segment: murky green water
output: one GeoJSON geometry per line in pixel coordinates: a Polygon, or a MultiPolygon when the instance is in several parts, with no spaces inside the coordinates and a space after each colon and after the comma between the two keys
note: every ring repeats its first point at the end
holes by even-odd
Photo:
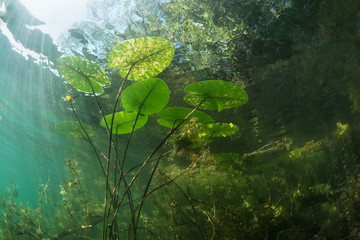
{"type": "Polygon", "coordinates": [[[360,3],[356,1],[257,0],[219,1],[197,0],[164,0],[88,1],[88,21],[77,22],[55,39],[33,27],[41,23],[16,0],[0,1],[0,94],[0,239],[8,240],[37,239],[210,239],[305,239],[359,239],[360,170],[359,165],[359,75],[360,3]]]}

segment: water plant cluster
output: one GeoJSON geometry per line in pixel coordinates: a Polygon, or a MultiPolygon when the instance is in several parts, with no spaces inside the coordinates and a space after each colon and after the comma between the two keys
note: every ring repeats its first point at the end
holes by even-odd
{"type": "MultiPolygon", "coordinates": [[[[63,57],[58,60],[58,68],[66,81],[79,91],[92,93],[99,109],[101,116],[100,125],[105,128],[108,135],[103,141],[108,141],[108,151],[104,153],[95,145],[93,138],[97,138],[91,126],[82,122],[76,112],[74,105],[74,100],[70,95],[65,98],[74,112],[77,121],[66,121],[56,124],[56,130],[60,133],[70,136],[83,138],[92,146],[104,178],[105,186],[105,197],[104,218],[102,224],[102,239],[118,239],[125,232],[128,238],[136,238],[138,228],[143,225],[140,220],[143,203],[149,195],[169,184],[186,173],[195,163],[211,139],[218,137],[225,137],[234,134],[238,131],[238,127],[231,123],[215,123],[213,118],[199,109],[220,111],[240,106],[247,102],[248,98],[244,90],[230,83],[220,80],[207,80],[189,85],[184,89],[188,94],[183,99],[195,108],[173,107],[165,108],[169,101],[170,95],[169,89],[165,81],[154,77],[169,65],[174,55],[174,49],[170,42],[160,38],[152,37],[134,39],[125,41],[115,47],[109,55],[108,61],[111,68],[116,68],[123,81],[115,98],[111,114],[105,113],[97,95],[103,92],[103,86],[112,84],[104,70],[96,64],[86,59],[74,56],[63,57]],[[136,130],[145,126],[150,115],[157,113],[159,117],[158,124],[171,128],[150,155],[138,166],[126,168],[127,152],[133,135],[136,130]],[[167,183],[162,183],[157,186],[150,187],[154,175],[167,147],[169,140],[176,147],[181,142],[190,144],[181,148],[201,148],[198,154],[185,169],[167,183]],[[144,168],[152,162],[150,175],[143,189],[142,197],[135,200],[133,187],[139,176],[144,175],[144,168]],[[192,136],[186,136],[177,130],[194,123],[200,126],[196,131],[190,131],[192,136]],[[128,223],[125,229],[119,229],[125,221],[124,216],[120,217],[120,212],[124,211],[123,206],[125,202],[128,207],[128,223]],[[125,145],[119,144],[118,137],[122,134],[130,134],[125,145]],[[133,84],[125,88],[125,82],[135,80],[133,84]]],[[[66,189],[62,188],[61,193],[66,192],[66,189]]]]}
{"type": "Polygon", "coordinates": [[[103,176],[95,182],[85,181],[85,175],[76,159],[65,158],[67,176],[59,189],[46,183],[39,186],[39,207],[35,209],[27,207],[16,201],[18,195],[16,184],[9,188],[8,195],[1,200],[2,213],[6,220],[2,223],[2,237],[13,239],[194,239],[304,239],[317,234],[324,237],[350,235],[356,237],[359,233],[347,224],[357,216],[352,213],[358,201],[356,192],[358,183],[352,174],[359,169],[355,161],[349,156],[338,158],[338,153],[347,154],[352,146],[348,124],[338,122],[337,127],[332,134],[318,141],[312,140],[301,146],[296,146],[292,139],[285,138],[265,144],[254,152],[242,153],[225,151],[214,153],[210,143],[218,138],[231,137],[238,133],[239,127],[232,123],[217,123],[210,115],[199,109],[221,112],[243,105],[249,99],[244,90],[234,84],[220,80],[206,80],[197,82],[184,87],[187,94],[183,99],[194,108],[178,107],[166,107],[170,98],[170,91],[165,81],[154,77],[170,64],[173,54],[173,46],[165,39],[149,37],[125,41],[114,48],[109,57],[109,65],[118,69],[122,82],[114,100],[113,111],[107,114],[100,102],[104,86],[112,83],[103,69],[89,60],[72,56],[61,57],[58,61],[58,67],[67,82],[78,91],[93,93],[88,101],[95,101],[100,110],[98,125],[87,124],[80,119],[74,98],[68,95],[64,99],[74,113],[75,121],[67,120],[56,124],[55,128],[60,134],[84,140],[83,144],[89,144],[103,176]],[[139,129],[144,128],[153,114],[157,114],[157,123],[169,130],[147,158],[135,165],[127,164],[130,158],[127,153],[133,137],[139,129]],[[325,177],[322,182],[319,172],[323,171],[325,175],[340,171],[344,172],[344,176],[329,183],[325,177]],[[104,195],[99,198],[99,192],[91,191],[95,183],[103,189],[104,195]],[[321,168],[329,158],[333,167],[324,172],[321,168]],[[349,184],[334,189],[333,185],[345,179],[349,184]],[[101,128],[104,133],[102,139],[97,139],[97,133],[101,128]],[[105,145],[96,144],[106,142],[108,153],[100,149],[105,145]],[[126,141],[120,141],[119,137],[124,134],[128,136],[126,141]],[[127,80],[132,82],[124,87],[127,80]]]}
{"type": "MultiPolygon", "coordinates": [[[[124,41],[111,48],[107,68],[93,60],[72,56],[60,58],[57,67],[73,90],[64,100],[75,116],[55,125],[56,131],[68,137],[77,139],[76,146],[89,145],[93,154],[90,161],[96,163],[100,177],[92,180],[84,163],[88,160],[79,155],[65,159],[67,175],[60,187],[45,183],[39,186],[39,207],[35,209],[23,205],[19,200],[22,191],[12,184],[7,195],[0,199],[2,217],[0,238],[7,239],[282,239],[359,239],[360,186],[359,145],[359,117],[358,56],[359,18],[357,2],[319,1],[294,0],[278,2],[267,0],[268,8],[258,1],[241,1],[241,16],[247,16],[241,26],[237,12],[228,10],[234,1],[175,1],[179,7],[169,4],[168,19],[174,16],[171,38],[181,36],[181,41],[192,43],[191,36],[208,44],[199,51],[183,46],[179,48],[199,69],[213,64],[214,59],[205,56],[221,54],[215,46],[222,35],[209,38],[211,30],[221,33],[229,24],[235,28],[220,45],[230,49],[226,58],[232,67],[222,78],[205,78],[212,70],[186,72],[171,65],[175,50],[167,40],[159,38],[140,38],[124,41]],[[77,96],[83,96],[89,93],[85,106],[96,106],[97,110],[85,109],[77,96]],[[148,157],[142,158],[131,152],[131,148],[150,153],[148,157]],[[200,5],[206,5],[203,17],[196,13],[200,5]],[[149,148],[145,140],[151,137],[156,146],[149,148]],[[82,115],[94,111],[97,117],[89,119],[82,115]],[[259,13],[272,8],[272,13],[264,17],[259,13]],[[247,95],[238,85],[245,86],[250,99],[246,105],[247,95]],[[181,89],[174,88],[175,80],[179,80],[181,89]],[[174,24],[184,15],[183,25],[174,24]],[[196,6],[194,11],[187,11],[189,6],[196,6]],[[211,4],[218,4],[219,8],[213,8],[211,4]],[[209,31],[198,31],[201,27],[209,31]],[[184,102],[181,93],[185,93],[184,102]]],[[[150,24],[144,26],[158,34],[160,30],[150,24]]]]}

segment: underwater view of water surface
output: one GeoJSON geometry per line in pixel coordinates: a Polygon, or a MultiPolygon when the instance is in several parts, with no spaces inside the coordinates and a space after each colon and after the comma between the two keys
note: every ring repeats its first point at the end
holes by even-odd
{"type": "Polygon", "coordinates": [[[160,240],[346,240],[360,239],[360,3],[356,0],[310,0],[121,0],[50,0],[0,0],[0,240],[120,240],[160,240]]]}

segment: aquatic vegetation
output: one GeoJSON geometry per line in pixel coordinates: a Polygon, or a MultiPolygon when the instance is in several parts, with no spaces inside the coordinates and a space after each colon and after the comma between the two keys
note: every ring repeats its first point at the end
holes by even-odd
{"type": "Polygon", "coordinates": [[[83,137],[83,128],[85,129],[89,136],[93,136],[95,134],[93,131],[91,126],[90,125],[82,124],[80,126],[79,122],[75,121],[62,121],[64,122],[57,123],[55,126],[55,130],[61,134],[64,135],[75,137],[83,137]]]}
{"type": "MultiPolygon", "coordinates": [[[[102,69],[88,60],[77,57],[63,57],[58,60],[59,69],[66,81],[78,90],[93,93],[101,114],[100,125],[107,130],[108,138],[103,140],[108,142],[108,153],[103,153],[95,146],[91,127],[83,123],[77,114],[71,99],[67,100],[75,115],[77,122],[66,121],[56,124],[56,130],[63,134],[73,136],[81,136],[93,147],[104,176],[105,188],[105,211],[103,221],[103,239],[120,239],[119,227],[128,221],[127,230],[124,231],[128,238],[135,238],[139,227],[143,203],[147,197],[168,183],[162,184],[151,189],[149,188],[163,153],[158,153],[160,147],[164,149],[169,139],[177,147],[178,138],[184,138],[184,129],[189,129],[188,125],[195,121],[199,124],[203,124],[200,131],[192,131],[192,137],[187,136],[193,143],[192,148],[201,147],[200,151],[187,168],[175,178],[179,178],[189,170],[200,156],[212,137],[225,137],[238,131],[238,127],[231,123],[227,124],[214,123],[213,118],[197,109],[212,109],[220,111],[240,106],[247,102],[248,98],[246,92],[239,87],[227,82],[218,80],[208,80],[193,84],[184,89],[190,94],[183,99],[195,107],[191,109],[183,108],[163,108],[168,104],[170,96],[169,89],[165,81],[153,77],[164,70],[170,63],[174,54],[174,50],[170,42],[164,39],[151,37],[127,40],[114,47],[109,56],[109,67],[117,68],[123,81],[115,98],[112,113],[105,115],[97,95],[103,91],[101,84],[110,84],[102,69]],[[142,164],[138,168],[133,174],[134,168],[126,169],[125,164],[127,157],[127,151],[135,130],[145,126],[148,120],[148,116],[157,113],[164,118],[158,120],[159,124],[172,128],[170,131],[142,164]],[[144,167],[156,159],[156,165],[152,166],[151,175],[139,200],[135,200],[132,189],[136,186],[134,182],[143,172],[144,167]],[[119,147],[116,135],[130,133],[128,140],[124,149],[124,155],[120,158],[119,147]],[[119,212],[123,207],[125,197],[129,203],[129,220],[119,218],[119,212]],[[138,81],[125,88],[125,83],[131,79],[138,81]],[[117,112],[119,101],[124,111],[117,112]],[[133,175],[131,179],[125,178],[129,174],[133,175]],[[181,126],[181,132],[176,132],[181,126]],[[155,154],[161,154],[156,158],[155,154]]],[[[61,193],[64,201],[67,201],[68,189],[77,184],[78,180],[72,181],[61,187],[61,193]]],[[[72,205],[65,204],[69,218],[74,219],[72,205]]]]}
{"type": "MultiPolygon", "coordinates": [[[[44,182],[39,188],[39,208],[34,210],[18,203],[22,190],[13,185],[7,195],[0,198],[0,211],[5,220],[1,225],[0,238],[59,239],[280,239],[288,240],[319,239],[359,239],[360,183],[359,147],[358,60],[354,51],[359,34],[353,29],[359,29],[358,16],[351,22],[355,7],[336,1],[295,1],[240,1],[233,5],[234,1],[174,1],[163,5],[168,13],[163,19],[177,19],[168,23],[171,41],[185,43],[175,49],[181,52],[173,63],[174,49],[169,41],[159,38],[143,37],[126,41],[114,40],[120,44],[109,50],[108,66],[94,58],[90,59],[67,57],[59,58],[59,70],[72,89],[64,101],[74,114],[75,121],[60,122],[54,128],[67,137],[77,137],[73,151],[66,160],[67,176],[59,188],[44,182]],[[210,67],[222,61],[232,68],[220,80],[209,73],[214,70],[189,72],[183,69],[210,67]],[[84,147],[82,139],[89,143],[94,155],[81,156],[76,150],[84,147]],[[95,164],[99,164],[98,171],[101,178],[89,179],[95,164]],[[52,201],[51,192],[60,192],[60,199],[52,201]],[[73,100],[75,94],[84,98],[86,104],[73,100]],[[352,30],[350,39],[344,38],[344,29],[352,30]],[[185,58],[192,61],[189,68],[181,65],[185,58]],[[96,114],[90,114],[90,108],[97,105],[96,114]],[[252,102],[239,109],[248,99],[248,92],[252,102]],[[247,86],[246,92],[236,85],[247,86]],[[96,183],[101,190],[94,191],[96,183]],[[194,43],[192,48],[184,45],[194,43]]],[[[161,32],[153,24],[146,36],[161,32]]],[[[145,35],[128,28],[127,33],[145,35]]],[[[143,29],[147,28],[146,15],[143,20],[143,29]]]]}
{"type": "Polygon", "coordinates": [[[170,142],[177,148],[181,149],[196,148],[201,147],[211,142],[212,138],[221,137],[226,137],[234,134],[239,131],[238,127],[231,123],[230,124],[222,123],[212,123],[204,124],[199,122],[197,118],[192,118],[187,124],[170,138],[170,142]]]}
{"type": "Polygon", "coordinates": [[[102,85],[110,85],[111,83],[108,78],[103,69],[97,65],[86,59],[74,56],[69,56],[67,57],[59,58],[57,66],[61,72],[64,76],[65,80],[73,86],[77,90],[85,92],[89,92],[102,93],[103,89],[102,85]]]}
{"type": "Polygon", "coordinates": [[[239,87],[231,83],[219,80],[212,80],[208,81],[203,81],[189,85],[190,86],[185,87],[185,91],[190,94],[184,97],[185,101],[194,106],[200,105],[199,108],[202,109],[215,110],[222,111],[223,109],[227,109],[240,106],[248,101],[248,97],[245,91],[239,87]]]}
{"type": "MultiPolygon", "coordinates": [[[[101,152],[94,144],[101,141],[84,133],[88,130],[82,128],[83,136],[92,146],[97,155],[104,175],[105,201],[105,217],[98,222],[83,223],[82,226],[93,226],[98,229],[102,227],[102,239],[117,239],[121,238],[134,239],[141,235],[151,239],[163,238],[168,239],[263,239],[269,236],[281,239],[303,239],[314,234],[311,230],[315,226],[317,232],[327,234],[340,221],[333,218],[342,211],[335,207],[341,199],[333,200],[335,183],[326,182],[322,176],[332,173],[335,169],[320,174],[322,166],[329,156],[336,162],[336,157],[331,154],[334,147],[342,144],[348,137],[348,124],[337,124],[337,129],[330,135],[320,140],[309,140],[303,144],[296,145],[294,139],[285,138],[267,143],[246,153],[226,152],[216,154],[212,153],[211,142],[219,138],[232,136],[238,133],[239,127],[232,123],[218,123],[208,114],[199,110],[214,110],[220,112],[240,106],[247,102],[248,97],[245,91],[231,83],[219,80],[205,80],[186,86],[185,90],[188,94],[183,99],[195,108],[171,107],[165,108],[170,98],[170,92],[166,82],[152,75],[163,71],[169,64],[168,59],[160,54],[156,59],[158,70],[147,70],[149,57],[140,50],[142,46],[150,46],[160,39],[142,38],[138,41],[130,40],[116,48],[122,51],[131,47],[137,48],[138,57],[114,55],[112,61],[130,63],[120,75],[123,79],[110,114],[105,115],[100,102],[102,96],[92,92],[100,109],[101,116],[100,125],[107,130],[107,138],[103,139],[108,145],[108,153],[101,152]],[[150,155],[137,166],[128,168],[128,149],[137,129],[144,129],[155,113],[162,118],[157,120],[160,125],[170,128],[168,133],[150,155]],[[118,138],[120,134],[129,134],[127,142],[123,146],[119,145],[118,138]],[[153,211],[142,211],[145,201],[154,206],[153,211]],[[151,174],[143,184],[136,181],[147,174],[151,174]],[[169,153],[164,153],[168,142],[173,146],[169,153]],[[125,84],[130,76],[139,81],[125,84]],[[133,67],[137,71],[131,76],[133,67]],[[144,61],[144,65],[137,65],[144,61]],[[121,102],[121,108],[117,105],[121,102]]],[[[168,43],[156,52],[149,51],[149,55],[156,54],[168,51],[168,43]]],[[[68,101],[76,115],[72,101],[68,101]]]]}
{"type": "Polygon", "coordinates": [[[148,79],[162,72],[166,68],[168,67],[174,56],[174,49],[171,43],[164,39],[155,37],[147,38],[138,38],[125,41],[113,48],[108,58],[109,62],[109,67],[119,69],[119,75],[130,80],[143,80],[148,79]]]}
{"type": "MultiPolygon", "coordinates": [[[[155,194],[150,198],[156,204],[155,217],[152,224],[147,224],[157,236],[165,236],[169,239],[177,237],[181,239],[263,239],[267,236],[279,239],[306,239],[316,233],[331,239],[341,239],[349,230],[346,209],[338,205],[346,205],[353,200],[348,199],[346,192],[353,188],[356,181],[348,185],[336,185],[342,181],[349,178],[345,176],[330,183],[326,181],[328,175],[334,174],[341,168],[355,167],[355,172],[359,171],[358,164],[347,157],[339,161],[346,161],[346,166],[337,164],[339,160],[336,156],[339,152],[333,148],[351,147],[350,137],[345,133],[340,138],[335,129],[333,134],[319,141],[306,144],[302,147],[295,146],[293,142],[285,148],[275,144],[266,144],[268,151],[264,148],[247,154],[226,153],[214,155],[208,152],[198,159],[196,167],[190,168],[187,177],[173,182],[160,190],[162,194],[155,194]],[[295,149],[302,149],[301,158],[291,158],[290,153],[295,149]],[[328,160],[335,162],[327,163],[337,167],[324,170],[322,166],[328,160]]],[[[172,158],[171,162],[162,162],[156,175],[156,182],[167,182],[181,171],[183,159],[172,158]]],[[[358,235],[356,228],[350,235],[355,239],[358,235]]],[[[188,151],[181,154],[193,155],[188,151]]],[[[343,148],[342,153],[348,152],[343,148]]]]}
{"type": "MultiPolygon", "coordinates": [[[[176,127],[182,120],[186,118],[187,115],[189,115],[193,109],[189,108],[179,107],[170,107],[172,108],[168,108],[164,109],[156,114],[162,117],[156,121],[161,125],[167,127],[176,127]]],[[[196,118],[196,121],[205,124],[214,122],[214,120],[212,117],[205,113],[200,111],[196,111],[185,121],[181,124],[185,124],[189,122],[192,118],[196,118]]]]}
{"type": "Polygon", "coordinates": [[[66,164],[67,174],[64,184],[60,186],[60,199],[58,199],[59,195],[55,192],[55,186],[51,186],[50,179],[46,183],[39,185],[39,193],[38,208],[34,208],[24,205],[19,199],[18,194],[14,194],[17,189],[16,185],[12,184],[8,191],[8,196],[4,196],[0,195],[0,212],[3,218],[0,224],[1,229],[0,234],[0,239],[89,239],[92,234],[91,232],[97,223],[101,222],[102,204],[94,198],[91,192],[83,183],[83,175],[76,161],[72,159],[65,159],[66,164]]]}
{"type": "MultiPolygon", "coordinates": [[[[114,114],[113,128],[112,134],[122,134],[131,133],[132,131],[142,127],[147,123],[149,117],[145,116],[139,115],[135,112],[128,112],[122,111],[114,114]],[[133,130],[134,123],[136,120],[136,125],[133,130]]],[[[110,114],[105,116],[105,117],[100,123],[101,126],[106,127],[106,123],[104,122],[111,122],[113,115],[113,114],[110,114]]]]}
{"type": "Polygon", "coordinates": [[[121,95],[121,102],[124,109],[129,112],[138,112],[143,115],[150,115],[158,112],[164,108],[168,104],[170,93],[167,84],[163,80],[155,78],[150,78],[133,84],[125,89],[121,95]]]}

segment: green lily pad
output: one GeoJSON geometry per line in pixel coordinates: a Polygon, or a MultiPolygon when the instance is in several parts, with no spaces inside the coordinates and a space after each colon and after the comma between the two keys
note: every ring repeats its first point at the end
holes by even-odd
{"type": "MultiPolygon", "coordinates": [[[[189,108],[179,107],[174,107],[170,108],[167,108],[162,110],[158,113],[157,114],[164,118],[158,119],[158,123],[163,126],[168,127],[176,127],[193,109],[189,108]]],[[[182,124],[184,124],[188,123],[192,118],[196,117],[198,122],[205,124],[211,123],[215,121],[212,117],[205,113],[197,110],[182,124]]]]}
{"type": "Polygon", "coordinates": [[[184,100],[190,104],[190,105],[197,106],[202,102],[201,106],[199,108],[201,109],[222,111],[223,109],[227,109],[240,106],[244,104],[248,101],[248,97],[245,91],[239,87],[231,83],[225,81],[219,80],[206,80],[189,85],[185,87],[185,91],[190,94],[184,97],[184,100]]]}
{"type": "Polygon", "coordinates": [[[121,102],[125,110],[129,112],[132,111],[138,112],[140,109],[140,113],[144,115],[149,115],[157,112],[164,108],[167,104],[169,100],[170,94],[167,84],[163,80],[156,78],[152,78],[150,79],[144,80],[136,83],[126,88],[123,92],[121,96],[121,102]]]}
{"type": "MultiPolygon", "coordinates": [[[[77,121],[62,121],[64,122],[57,123],[55,126],[55,130],[59,133],[66,136],[79,137],[83,137],[86,135],[85,134],[79,122],[77,121]]],[[[86,124],[82,123],[83,128],[84,128],[89,136],[93,136],[96,134],[95,133],[92,129],[92,127],[86,124]]]]}
{"type": "Polygon", "coordinates": [[[71,84],[77,90],[85,92],[89,92],[102,93],[103,89],[102,85],[110,85],[111,83],[108,78],[103,69],[96,64],[91,62],[86,59],[74,56],[63,57],[58,59],[57,63],[57,67],[67,82],[71,84]],[[92,90],[91,85],[93,88],[92,90]]]}
{"type": "Polygon", "coordinates": [[[156,37],[147,37],[143,38],[140,38],[128,40],[121,43],[112,50],[108,58],[109,67],[114,68],[118,68],[120,76],[125,78],[130,68],[131,70],[128,79],[135,80],[142,80],[150,78],[158,74],[168,67],[174,56],[174,49],[171,43],[164,39],[156,37]]]}
{"type": "MultiPolygon", "coordinates": [[[[137,113],[135,112],[130,112],[132,113],[122,111],[115,113],[115,114],[112,133],[115,134],[124,134],[129,133],[131,132],[136,119],[137,113]]],[[[136,123],[135,130],[140,128],[144,126],[149,118],[147,116],[139,115],[139,116],[136,123]]],[[[110,124],[112,119],[112,114],[110,114],[105,116],[105,118],[108,124],[110,124]]],[[[100,123],[101,126],[106,127],[104,119],[102,119],[100,123]]]]}

